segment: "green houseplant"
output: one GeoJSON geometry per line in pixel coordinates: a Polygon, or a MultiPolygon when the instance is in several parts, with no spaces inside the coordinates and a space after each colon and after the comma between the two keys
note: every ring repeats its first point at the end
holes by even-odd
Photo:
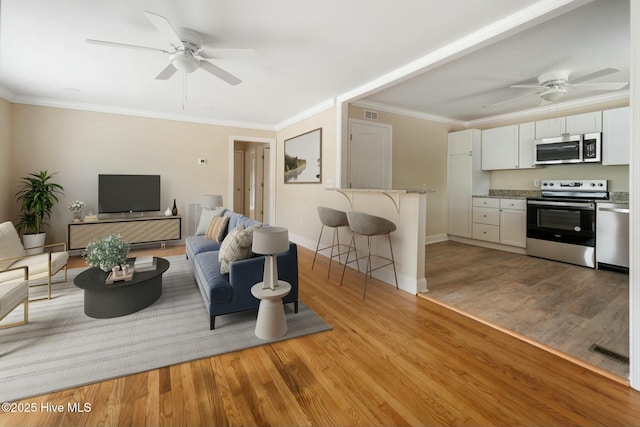
{"type": "Polygon", "coordinates": [[[53,182],[53,177],[55,173],[50,174],[45,170],[38,173],[30,173],[25,177],[21,179],[21,185],[16,195],[17,200],[21,205],[21,209],[18,220],[17,229],[23,233],[24,245],[27,248],[44,245],[44,240],[45,236],[43,227],[51,216],[53,207],[58,200],[59,196],[64,194],[64,190],[61,185],[53,182]],[[29,235],[31,238],[24,237],[29,235]]]}
{"type": "Polygon", "coordinates": [[[127,256],[130,247],[130,243],[123,241],[119,234],[111,234],[107,236],[88,243],[82,255],[85,259],[87,264],[93,267],[99,268],[105,271],[110,271],[113,266],[120,265],[126,263],[127,256]]]}

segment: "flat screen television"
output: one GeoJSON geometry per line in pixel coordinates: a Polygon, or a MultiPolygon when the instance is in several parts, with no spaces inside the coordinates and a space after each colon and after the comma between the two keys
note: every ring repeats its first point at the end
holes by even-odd
{"type": "Polygon", "coordinates": [[[98,185],[99,189],[98,194],[99,213],[145,212],[154,211],[160,211],[160,175],[122,175],[100,174],[98,178],[98,185]]]}

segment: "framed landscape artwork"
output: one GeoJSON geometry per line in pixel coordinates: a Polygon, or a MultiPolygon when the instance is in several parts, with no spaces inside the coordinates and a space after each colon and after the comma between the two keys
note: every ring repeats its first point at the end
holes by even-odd
{"type": "Polygon", "coordinates": [[[284,165],[284,183],[321,183],[321,176],[322,163],[321,159],[322,139],[322,127],[283,141],[285,158],[284,165]]]}

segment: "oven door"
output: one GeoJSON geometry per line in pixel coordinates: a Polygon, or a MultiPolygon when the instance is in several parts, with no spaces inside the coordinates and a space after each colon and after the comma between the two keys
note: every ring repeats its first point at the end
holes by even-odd
{"type": "Polygon", "coordinates": [[[595,220],[596,214],[594,202],[553,201],[541,200],[529,200],[527,202],[527,238],[559,242],[568,244],[595,247],[595,220]]]}

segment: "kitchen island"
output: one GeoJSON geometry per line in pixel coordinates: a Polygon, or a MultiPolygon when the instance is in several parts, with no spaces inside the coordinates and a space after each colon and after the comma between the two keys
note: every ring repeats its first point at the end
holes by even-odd
{"type": "MultiPolygon", "coordinates": [[[[344,188],[327,188],[328,191],[333,191],[340,195],[333,204],[329,206],[335,209],[360,211],[369,214],[385,218],[393,222],[397,228],[391,235],[399,285],[400,289],[413,294],[428,292],[425,274],[425,244],[426,222],[426,195],[431,190],[415,189],[366,189],[344,188]],[[345,209],[345,200],[348,207],[345,209]]],[[[392,267],[377,270],[373,272],[374,277],[391,285],[395,286],[392,267]]],[[[374,238],[372,242],[372,253],[378,253],[388,255],[389,249],[386,239],[374,238]]],[[[360,245],[364,243],[357,241],[360,245]]]]}

